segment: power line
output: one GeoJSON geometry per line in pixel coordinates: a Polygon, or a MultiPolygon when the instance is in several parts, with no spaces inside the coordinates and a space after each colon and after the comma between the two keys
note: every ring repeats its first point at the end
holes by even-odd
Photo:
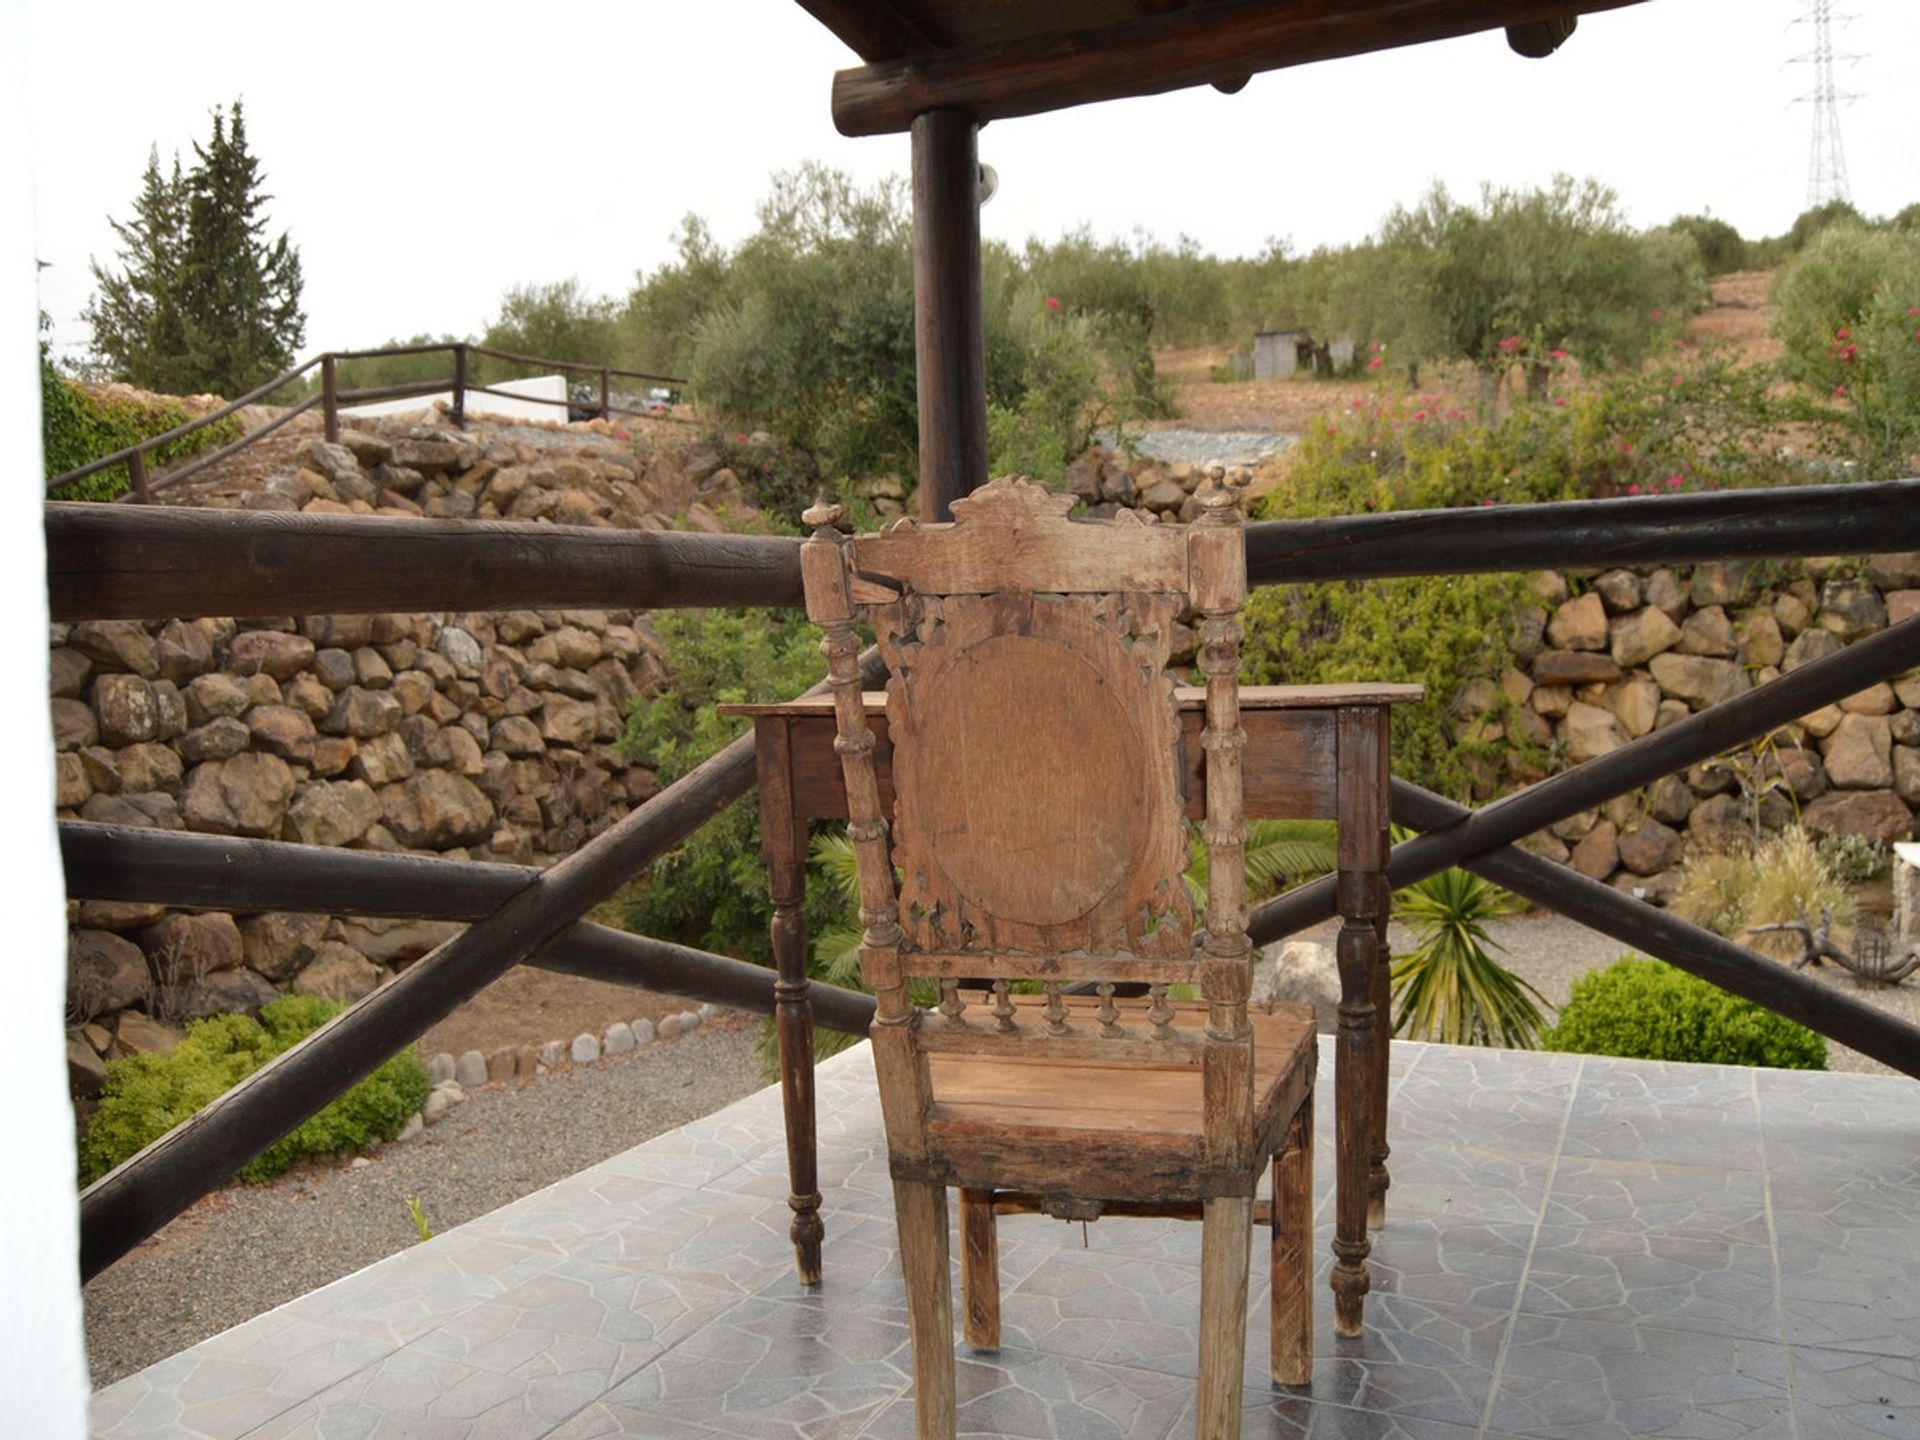
{"type": "MultiPolygon", "coordinates": [[[[1836,60],[1854,64],[1862,57],[1856,54],[1836,54],[1831,43],[1832,0],[1809,0],[1808,7],[1792,23],[1813,26],[1814,49],[1793,57],[1788,63],[1812,65],[1814,76],[1813,89],[1795,98],[1794,103],[1810,103],[1813,108],[1813,125],[1808,170],[1807,207],[1811,209],[1835,201],[1850,202],[1850,188],[1839,120],[1839,104],[1860,98],[1856,92],[1838,90],[1832,69],[1836,60]]],[[[1843,24],[1853,19],[1852,15],[1837,16],[1843,24]]]]}

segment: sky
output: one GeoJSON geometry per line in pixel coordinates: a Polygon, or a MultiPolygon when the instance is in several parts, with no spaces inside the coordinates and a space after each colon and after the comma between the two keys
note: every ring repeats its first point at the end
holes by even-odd
{"type": "MultiPolygon", "coordinates": [[[[304,352],[376,345],[397,336],[481,331],[509,286],[579,278],[592,292],[623,297],[639,274],[668,261],[680,217],[701,214],[724,245],[746,237],[771,173],[817,159],[868,183],[908,169],[905,136],[844,140],[830,124],[830,77],[858,59],[791,0],[644,0],[560,8],[337,1],[315,12],[205,0],[191,6],[25,0],[31,39],[31,157],[40,293],[62,355],[84,352],[91,259],[113,262],[109,216],[127,217],[151,145],[189,159],[217,104],[244,98],[250,143],[266,173],[272,223],[301,249],[308,325],[304,352]]],[[[1499,32],[1257,76],[1235,97],[1204,89],[993,123],[981,132],[980,154],[1001,176],[982,233],[1014,243],[1087,225],[1099,237],[1190,235],[1220,256],[1256,254],[1275,237],[1300,250],[1358,240],[1436,180],[1467,196],[1481,185],[1536,186],[1559,170],[1610,184],[1637,225],[1708,210],[1752,236],[1783,231],[1806,204],[1811,107],[1791,101],[1812,87],[1811,66],[1786,64],[1813,44],[1796,0],[1655,0],[1586,18],[1560,53],[1536,62],[1511,54],[1499,32]]],[[[1854,204],[1874,215],[1920,200],[1920,5],[1911,0],[1846,0],[1834,49],[1862,57],[1836,69],[1840,89],[1860,93],[1840,114],[1854,204]]]]}

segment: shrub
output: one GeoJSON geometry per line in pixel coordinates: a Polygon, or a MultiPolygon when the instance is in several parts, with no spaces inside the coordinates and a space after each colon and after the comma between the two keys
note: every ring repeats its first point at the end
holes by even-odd
{"type": "MultiPolygon", "coordinates": [[[[312,996],[286,996],[264,1007],[259,1023],[244,1015],[219,1015],[191,1023],[185,1039],[168,1055],[131,1055],[109,1062],[106,1086],[80,1148],[82,1182],[91,1183],[185,1120],[345,1008],[312,996]]],[[[238,1178],[254,1184],[277,1176],[302,1157],[363,1148],[371,1139],[392,1139],[427,1099],[431,1083],[417,1055],[410,1048],[398,1054],[242,1169],[238,1178]]]]}
{"type": "MultiPolygon", "coordinates": [[[[156,398],[144,401],[129,395],[97,394],[66,379],[43,360],[41,368],[42,434],[45,476],[48,480],[188,422],[193,414],[177,400],[156,398]]],[[[229,417],[148,453],[150,471],[229,441],[241,433],[238,417],[229,417]]],[[[116,465],[54,491],[49,498],[76,501],[110,500],[131,488],[131,478],[125,465],[116,465]]]]}
{"type": "Polygon", "coordinates": [[[1556,1025],[1542,1037],[1543,1048],[1554,1051],[1657,1060],[1824,1070],[1826,1066],[1826,1041],[1813,1031],[1660,961],[1624,956],[1611,966],[1578,979],[1556,1025]]]}
{"type": "Polygon", "coordinates": [[[1722,936],[1779,954],[1799,955],[1799,942],[1791,933],[1746,937],[1747,927],[1791,921],[1803,913],[1816,925],[1823,907],[1829,910],[1837,928],[1852,924],[1858,905],[1827,854],[1797,824],[1765,838],[1757,846],[1737,845],[1724,851],[1693,853],[1683,865],[1680,885],[1670,904],[1675,914],[1722,936]]]}

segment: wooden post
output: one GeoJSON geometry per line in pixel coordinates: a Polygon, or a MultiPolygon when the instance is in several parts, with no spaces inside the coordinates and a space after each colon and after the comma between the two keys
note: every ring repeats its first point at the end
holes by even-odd
{"type": "Polygon", "coordinates": [[[922,521],[951,521],[951,504],[987,480],[985,368],[978,193],[977,127],[972,117],[958,111],[934,111],[918,116],[911,125],[917,387],[920,454],[919,490],[922,521]]]}
{"type": "Polygon", "coordinates": [[[335,357],[331,352],[322,357],[322,378],[324,437],[327,443],[338,443],[340,431],[338,408],[338,394],[335,357]]]}
{"type": "MultiPolygon", "coordinates": [[[[1371,1130],[1371,1149],[1368,1186],[1368,1229],[1382,1229],[1386,1218],[1386,1198],[1389,1187],[1387,1121],[1391,1039],[1393,1032],[1391,993],[1392,958],[1388,937],[1392,891],[1384,870],[1393,845],[1388,815],[1383,813],[1377,853],[1380,859],[1375,919],[1378,953],[1372,982],[1376,1015],[1371,1130]]],[[[1378,711],[1379,738],[1377,782],[1381,795],[1389,794],[1392,781],[1390,765],[1391,710],[1383,705],[1378,711]]]]}
{"type": "Polygon", "coordinates": [[[452,417],[456,428],[465,429],[465,394],[467,383],[467,346],[461,342],[452,345],[453,357],[453,382],[452,386],[453,400],[452,417]]]}
{"type": "Polygon", "coordinates": [[[610,418],[610,382],[609,367],[602,366],[599,372],[599,404],[600,418],[604,421],[610,418]]]}
{"type": "Polygon", "coordinates": [[[774,986],[777,1048],[790,1178],[791,1237],[800,1284],[819,1285],[823,1234],[817,1173],[813,1022],[807,966],[808,938],[804,913],[807,825],[797,816],[792,799],[789,720],[767,716],[756,723],[756,757],[763,845],[772,906],[771,943],[778,974],[774,986]]]}
{"type": "Polygon", "coordinates": [[[152,495],[149,483],[144,451],[137,448],[129,456],[128,463],[131,487],[139,504],[152,504],[152,495]]]}

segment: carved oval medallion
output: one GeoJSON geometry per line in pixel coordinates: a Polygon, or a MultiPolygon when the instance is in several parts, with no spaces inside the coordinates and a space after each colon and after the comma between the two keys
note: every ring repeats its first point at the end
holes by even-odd
{"type": "Polygon", "coordinates": [[[1077,650],[1031,635],[1005,634],[982,640],[953,658],[915,700],[917,739],[910,778],[923,831],[922,847],[965,899],[1000,919],[1036,926],[1061,925],[1084,915],[1125,881],[1147,843],[1144,742],[1131,710],[1142,700],[1077,650]]]}

